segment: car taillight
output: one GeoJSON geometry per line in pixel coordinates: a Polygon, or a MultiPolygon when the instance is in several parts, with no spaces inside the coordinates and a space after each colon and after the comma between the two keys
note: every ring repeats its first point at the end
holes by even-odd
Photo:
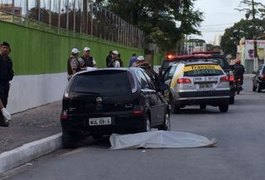
{"type": "Polygon", "coordinates": [[[230,82],[234,82],[235,80],[234,75],[229,75],[229,80],[230,82]]]}
{"type": "Polygon", "coordinates": [[[142,116],[144,113],[144,108],[140,105],[134,105],[133,114],[135,116],[142,116]]]}
{"type": "Polygon", "coordinates": [[[65,110],[63,111],[62,112],[60,118],[62,120],[68,120],[68,114],[66,110],[65,110]]]}
{"type": "Polygon", "coordinates": [[[220,82],[229,82],[230,79],[226,76],[224,76],[220,78],[220,82]]]}
{"type": "Polygon", "coordinates": [[[180,84],[190,84],[191,82],[192,81],[188,78],[179,78],[178,80],[177,78],[177,83],[180,84]]]}

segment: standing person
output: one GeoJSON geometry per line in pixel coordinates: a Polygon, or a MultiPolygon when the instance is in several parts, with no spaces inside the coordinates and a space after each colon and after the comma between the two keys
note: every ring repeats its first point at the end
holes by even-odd
{"type": "Polygon", "coordinates": [[[88,67],[94,67],[96,66],[96,62],[94,58],[91,56],[90,49],[89,47],[85,47],[83,50],[83,55],[80,59],[81,62],[80,63],[81,68],[86,69],[88,67]]]}
{"type": "Polygon", "coordinates": [[[10,119],[11,121],[11,116],[9,112],[6,109],[7,104],[8,100],[8,96],[10,87],[10,83],[9,83],[13,78],[14,74],[13,69],[13,64],[11,59],[9,56],[10,51],[11,53],[11,49],[9,43],[5,42],[2,42],[0,46],[1,51],[0,58],[0,107],[2,114],[1,118],[0,116],[1,121],[1,125],[7,127],[9,124],[10,119]],[[4,118],[4,121],[2,121],[3,120],[4,118]]]}
{"type": "Polygon", "coordinates": [[[68,82],[72,76],[73,75],[77,72],[81,70],[79,59],[79,52],[80,52],[77,48],[73,48],[71,52],[71,54],[69,58],[68,59],[67,64],[68,78],[68,82]]]}
{"type": "Polygon", "coordinates": [[[156,90],[161,92],[162,91],[161,88],[161,84],[159,75],[154,71],[151,65],[151,64],[146,61],[145,60],[143,56],[138,56],[136,61],[133,65],[133,67],[138,67],[144,69],[145,71],[149,76],[154,84],[156,88],[156,90]]]}
{"type": "Polygon", "coordinates": [[[121,60],[119,56],[119,52],[117,50],[113,50],[115,51],[112,51],[112,66],[110,67],[115,67],[116,68],[121,67],[122,63],[121,64],[121,60]]]}
{"type": "Polygon", "coordinates": [[[134,63],[135,63],[137,59],[137,55],[135,53],[133,54],[132,54],[131,58],[129,60],[129,66],[130,68],[133,64],[134,63]]]}
{"type": "Polygon", "coordinates": [[[112,57],[113,55],[112,50],[111,50],[106,58],[106,67],[113,67],[112,62],[112,57]]]}

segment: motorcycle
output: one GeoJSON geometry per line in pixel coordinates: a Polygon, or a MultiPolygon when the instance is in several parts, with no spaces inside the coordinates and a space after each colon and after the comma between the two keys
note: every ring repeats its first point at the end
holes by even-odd
{"type": "Polygon", "coordinates": [[[243,79],[239,77],[235,77],[235,81],[236,91],[237,94],[240,94],[240,90],[241,91],[244,89],[242,87],[243,83],[243,79]]]}

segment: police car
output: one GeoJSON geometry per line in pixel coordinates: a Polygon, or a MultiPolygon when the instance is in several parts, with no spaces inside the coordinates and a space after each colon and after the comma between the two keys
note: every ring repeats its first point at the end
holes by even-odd
{"type": "Polygon", "coordinates": [[[167,89],[164,90],[164,94],[168,101],[171,107],[171,111],[176,114],[180,109],[188,105],[199,105],[201,109],[205,109],[206,105],[217,106],[219,107],[220,112],[227,112],[229,107],[230,90],[228,77],[220,65],[212,62],[198,61],[192,62],[181,62],[171,65],[164,74],[162,79],[162,83],[166,85],[167,89]]]}

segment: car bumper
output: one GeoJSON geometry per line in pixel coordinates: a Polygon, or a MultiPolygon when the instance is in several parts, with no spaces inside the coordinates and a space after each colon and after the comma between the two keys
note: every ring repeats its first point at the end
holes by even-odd
{"type": "Polygon", "coordinates": [[[181,106],[190,105],[198,105],[202,104],[209,105],[217,106],[221,104],[224,104],[229,103],[230,93],[229,91],[207,91],[203,92],[184,92],[178,93],[178,97],[175,100],[175,102],[181,106]]]}
{"type": "Polygon", "coordinates": [[[69,131],[73,131],[85,133],[93,135],[94,134],[108,135],[114,133],[120,133],[137,132],[141,131],[143,129],[145,121],[144,115],[140,116],[135,116],[131,114],[116,115],[100,114],[96,114],[98,115],[91,116],[85,115],[81,116],[73,115],[69,117],[69,118],[65,120],[61,120],[61,125],[63,129],[69,131]],[[89,119],[92,118],[96,118],[98,117],[111,117],[111,124],[107,125],[92,125],[94,126],[89,125],[89,119]]]}

